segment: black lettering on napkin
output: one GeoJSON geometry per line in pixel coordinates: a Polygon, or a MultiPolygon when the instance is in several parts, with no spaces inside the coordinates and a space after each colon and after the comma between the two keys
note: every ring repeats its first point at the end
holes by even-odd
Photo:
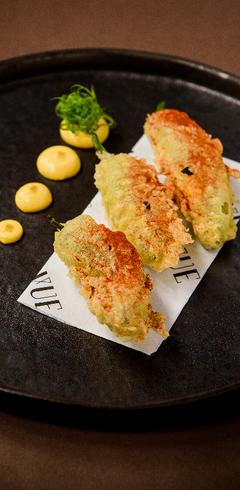
{"type": "Polygon", "coordinates": [[[180,285],[183,281],[183,279],[189,279],[189,275],[190,276],[196,279],[200,279],[201,277],[197,269],[196,268],[194,263],[186,248],[184,248],[184,252],[180,255],[179,259],[180,265],[171,269],[175,271],[180,271],[178,272],[173,272],[173,276],[175,280],[180,285]]]}
{"type": "Polygon", "coordinates": [[[35,304],[35,308],[47,306],[50,311],[52,305],[56,305],[60,306],[56,309],[58,310],[62,309],[61,301],[57,298],[57,294],[55,291],[54,286],[50,277],[47,271],[44,271],[39,273],[34,281],[38,287],[33,288],[30,292],[30,294],[34,300],[39,300],[35,304]],[[44,284],[52,284],[48,286],[44,284]],[[54,298],[56,299],[49,299],[54,298]]]}
{"type": "Polygon", "coordinates": [[[234,219],[236,221],[238,221],[240,219],[240,215],[238,210],[235,206],[233,209],[234,219]]]}

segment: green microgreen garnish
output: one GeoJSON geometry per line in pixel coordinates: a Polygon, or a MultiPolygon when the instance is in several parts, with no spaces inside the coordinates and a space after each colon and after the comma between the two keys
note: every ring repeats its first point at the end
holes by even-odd
{"type": "Polygon", "coordinates": [[[159,102],[156,108],[156,111],[158,111],[162,110],[166,108],[166,103],[164,101],[160,101],[162,102],[159,102]]]}
{"type": "Polygon", "coordinates": [[[184,168],[180,171],[184,174],[186,174],[190,176],[194,174],[193,173],[189,168],[188,166],[184,168]]]}
{"type": "Polygon", "coordinates": [[[54,219],[56,218],[52,217],[48,216],[48,218],[50,225],[57,229],[59,231],[64,228],[64,226],[56,220],[54,219]]]}
{"type": "Polygon", "coordinates": [[[97,99],[93,85],[90,89],[79,84],[72,86],[70,93],[62,95],[61,97],[57,97],[58,102],[56,106],[56,115],[63,120],[62,125],[62,129],[74,132],[80,130],[89,134],[92,134],[102,125],[98,123],[100,118],[104,118],[106,124],[110,127],[114,127],[116,123],[110,115],[106,113],[105,109],[101,107],[97,99]]]}

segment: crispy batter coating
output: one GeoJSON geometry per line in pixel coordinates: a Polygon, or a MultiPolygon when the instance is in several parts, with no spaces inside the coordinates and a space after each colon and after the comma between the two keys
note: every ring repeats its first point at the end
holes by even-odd
{"type": "Polygon", "coordinates": [[[192,242],[191,238],[177,214],[177,209],[171,198],[172,192],[164,185],[159,182],[156,171],[153,166],[147,164],[142,160],[138,160],[126,154],[111,155],[107,154],[100,154],[101,162],[96,165],[95,180],[96,186],[101,192],[105,209],[113,227],[124,232],[129,241],[134,245],[145,264],[157,271],[176,266],[185,244],[192,242]]]}
{"type": "Polygon", "coordinates": [[[232,177],[236,179],[240,179],[240,169],[235,169],[231,168],[226,165],[226,169],[229,177],[232,177]]]}
{"type": "Polygon", "coordinates": [[[117,335],[126,340],[144,340],[149,328],[153,328],[161,334],[164,338],[168,336],[164,324],[164,318],[160,313],[152,311],[150,300],[152,285],[150,277],[145,274],[142,262],[136,250],[121,232],[114,232],[102,225],[98,225],[90,216],[82,215],[66,222],[62,231],[55,232],[54,250],[68,267],[73,278],[81,284],[81,292],[87,300],[90,311],[95,315],[100,323],[104,323],[117,335]]]}
{"type": "Polygon", "coordinates": [[[234,239],[236,235],[236,226],[233,219],[233,212],[232,208],[233,198],[229,182],[228,173],[222,159],[222,143],[217,139],[213,139],[195,122],[184,112],[166,109],[148,115],[144,128],[152,144],[156,161],[159,165],[161,170],[168,178],[173,187],[176,200],[185,218],[192,223],[194,233],[206,249],[215,249],[222,245],[228,240],[234,239]]]}

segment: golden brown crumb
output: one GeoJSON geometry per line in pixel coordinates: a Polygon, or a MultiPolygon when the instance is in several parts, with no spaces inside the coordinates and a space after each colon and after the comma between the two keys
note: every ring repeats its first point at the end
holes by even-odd
{"type": "Polygon", "coordinates": [[[221,246],[224,242],[236,238],[236,226],[233,219],[232,203],[233,199],[227,171],[222,158],[222,144],[218,139],[214,139],[184,112],[166,109],[148,115],[144,128],[152,144],[156,161],[159,165],[161,170],[168,178],[174,191],[177,202],[186,219],[192,223],[194,232],[205,248],[213,249],[221,246]]]}
{"type": "Polygon", "coordinates": [[[159,182],[156,171],[153,166],[147,164],[142,160],[138,160],[130,155],[121,153],[117,155],[100,154],[101,162],[96,165],[95,182],[102,195],[105,208],[108,216],[114,229],[123,231],[128,239],[136,248],[144,263],[157,271],[176,266],[185,244],[192,242],[191,236],[189,235],[177,213],[177,209],[171,198],[172,194],[169,188],[159,182]]]}
{"type": "Polygon", "coordinates": [[[55,234],[54,250],[69,268],[74,279],[81,284],[82,294],[86,297],[89,308],[97,318],[99,322],[107,324],[114,333],[126,340],[143,340],[146,336],[149,329],[153,328],[165,338],[168,334],[165,329],[164,318],[160,313],[153,312],[150,303],[152,284],[150,277],[145,274],[142,262],[136,250],[121,232],[114,232],[102,225],[98,225],[90,216],[82,215],[66,222],[63,229],[55,234]]]}
{"type": "Polygon", "coordinates": [[[232,177],[236,179],[240,179],[240,169],[235,169],[231,168],[226,165],[226,169],[229,177],[232,177]]]}

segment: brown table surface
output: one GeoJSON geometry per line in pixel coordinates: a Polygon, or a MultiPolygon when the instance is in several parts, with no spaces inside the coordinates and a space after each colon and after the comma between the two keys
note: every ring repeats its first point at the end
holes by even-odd
{"type": "MultiPolygon", "coordinates": [[[[234,414],[229,409],[224,416],[201,420],[201,414],[191,423],[158,424],[150,430],[105,430],[86,427],[83,419],[70,427],[62,424],[31,419],[24,411],[18,412],[16,399],[14,415],[0,397],[0,489],[7,489],[146,489],[240,489],[240,418],[236,409],[236,400],[230,402],[235,404],[234,414]]],[[[240,75],[240,5],[239,1],[208,0],[159,1],[113,0],[93,1],[61,0],[0,0],[0,60],[30,53],[58,49],[96,47],[109,47],[135,49],[176,55],[209,64],[240,75]]]]}

